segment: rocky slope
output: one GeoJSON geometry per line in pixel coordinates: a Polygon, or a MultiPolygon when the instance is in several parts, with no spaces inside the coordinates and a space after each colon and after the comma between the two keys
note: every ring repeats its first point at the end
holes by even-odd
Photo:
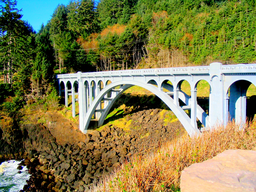
{"type": "MultiPolygon", "coordinates": [[[[15,153],[18,158],[25,158],[24,163],[29,166],[30,170],[33,175],[24,190],[27,191],[34,191],[39,188],[42,191],[87,191],[104,176],[110,173],[134,155],[147,155],[151,152],[158,149],[160,145],[171,140],[177,136],[186,133],[178,121],[171,123],[166,123],[166,119],[163,116],[163,109],[159,108],[162,104],[158,101],[148,106],[146,102],[141,106],[134,104],[132,110],[126,107],[122,118],[129,123],[125,130],[122,126],[118,126],[111,122],[109,122],[103,127],[97,130],[89,130],[87,135],[82,134],[74,123],[68,120],[59,113],[55,112],[48,112],[43,115],[39,113],[31,113],[31,116],[24,117],[20,127],[18,136],[13,143],[20,143],[20,148],[18,152],[14,150],[14,146],[10,144],[9,151],[1,150],[2,160],[8,158],[13,158],[15,153]],[[44,123],[37,123],[39,118],[44,118],[44,123]],[[6,157],[6,153],[12,154],[6,157]]],[[[3,132],[6,130],[2,127],[3,132]]]]}

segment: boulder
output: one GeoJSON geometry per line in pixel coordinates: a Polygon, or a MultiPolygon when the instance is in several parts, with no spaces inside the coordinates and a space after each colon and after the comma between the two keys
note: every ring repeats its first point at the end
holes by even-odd
{"type": "Polygon", "coordinates": [[[67,176],[66,179],[67,182],[70,183],[74,181],[76,179],[75,174],[71,174],[67,176]]]}
{"type": "Polygon", "coordinates": [[[256,187],[256,151],[248,150],[227,150],[213,158],[204,162],[191,165],[183,170],[181,176],[181,182],[180,187],[182,192],[188,192],[192,191],[203,192],[213,192],[217,191],[220,192],[225,191],[240,192],[245,192],[255,191],[256,187]]]}

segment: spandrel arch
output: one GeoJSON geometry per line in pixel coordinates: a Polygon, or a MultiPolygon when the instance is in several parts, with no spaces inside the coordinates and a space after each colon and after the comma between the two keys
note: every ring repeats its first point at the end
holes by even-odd
{"type": "MultiPolygon", "coordinates": [[[[84,125],[84,130],[81,131],[86,132],[87,128],[89,125],[90,120],[96,109],[99,103],[109,91],[110,91],[114,88],[121,85],[125,85],[125,86],[122,91],[119,92],[111,103],[106,110],[108,113],[117,98],[120,97],[121,93],[128,88],[135,85],[146,89],[154,94],[162,100],[173,112],[180,121],[190,136],[195,135],[200,133],[199,130],[191,126],[190,120],[189,118],[182,109],[181,107],[175,105],[173,99],[169,97],[169,96],[158,89],[157,87],[143,83],[137,82],[132,83],[128,81],[118,81],[120,82],[115,82],[105,87],[93,102],[85,117],[86,121],[84,125]]],[[[104,120],[107,114],[102,114],[102,117],[104,120]]]]}
{"type": "Polygon", "coordinates": [[[247,108],[247,101],[246,94],[249,87],[252,83],[252,82],[245,80],[238,80],[234,82],[230,85],[230,86],[226,92],[226,97],[228,100],[228,106],[226,109],[226,113],[228,113],[228,120],[231,121],[235,121],[237,125],[238,124],[243,124],[246,122],[247,114],[246,110],[247,108]]]}

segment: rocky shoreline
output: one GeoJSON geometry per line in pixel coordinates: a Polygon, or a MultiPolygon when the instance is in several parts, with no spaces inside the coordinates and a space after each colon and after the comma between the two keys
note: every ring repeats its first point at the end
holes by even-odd
{"type": "Polygon", "coordinates": [[[133,155],[143,155],[148,154],[159,148],[160,144],[172,139],[178,132],[180,135],[180,126],[179,122],[174,123],[170,126],[163,126],[163,120],[157,119],[155,114],[159,113],[159,109],[151,109],[149,110],[143,110],[136,112],[136,123],[140,123],[140,129],[136,128],[126,131],[113,125],[105,126],[101,131],[93,130],[89,131],[85,136],[84,142],[62,145],[58,143],[56,139],[51,133],[50,129],[41,124],[24,124],[20,126],[19,136],[14,139],[20,146],[18,153],[14,150],[14,146],[10,145],[10,150],[1,151],[1,161],[12,158],[16,159],[26,159],[22,162],[28,167],[29,171],[32,175],[28,183],[22,191],[89,191],[91,187],[97,183],[105,176],[109,174],[123,163],[129,160],[133,155]],[[6,156],[6,153],[17,155],[12,155],[6,156]]]}

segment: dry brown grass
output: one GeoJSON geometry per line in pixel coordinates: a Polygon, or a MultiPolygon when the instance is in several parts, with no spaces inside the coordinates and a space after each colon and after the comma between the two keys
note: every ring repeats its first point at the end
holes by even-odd
{"type": "Polygon", "coordinates": [[[109,26],[106,28],[100,33],[102,37],[106,36],[110,33],[120,35],[125,31],[126,27],[125,25],[116,24],[112,26],[109,26]]]}
{"type": "Polygon", "coordinates": [[[138,156],[134,157],[131,161],[122,165],[121,169],[110,176],[103,179],[105,180],[91,191],[177,191],[179,188],[181,171],[186,167],[190,166],[191,164],[201,162],[211,158],[228,149],[241,149],[256,150],[256,122],[253,122],[251,125],[242,130],[231,122],[226,128],[220,127],[211,132],[206,132],[197,137],[191,138],[188,136],[184,136],[171,143],[166,143],[165,146],[161,146],[157,152],[144,157],[138,156]]]}

